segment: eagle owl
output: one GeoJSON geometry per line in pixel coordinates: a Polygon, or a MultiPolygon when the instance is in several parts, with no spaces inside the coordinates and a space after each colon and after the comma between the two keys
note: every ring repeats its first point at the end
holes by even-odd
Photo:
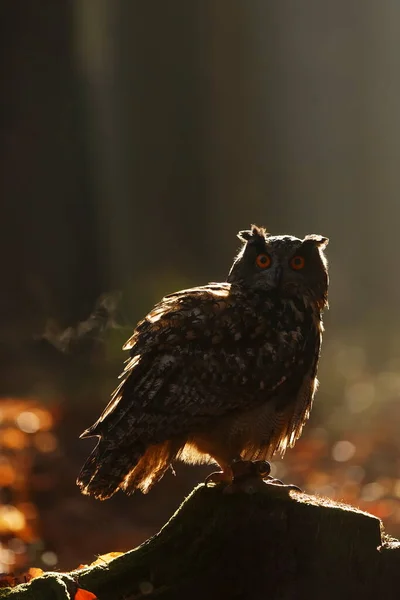
{"type": "Polygon", "coordinates": [[[97,422],[85,431],[81,437],[98,436],[98,444],[83,466],[77,482],[83,492],[104,500],[120,489],[130,493],[137,489],[146,492],[160,479],[176,458],[191,463],[217,463],[226,474],[234,460],[268,460],[277,452],[283,454],[299,437],[310,412],[317,383],[316,377],[322,337],[322,311],[327,305],[328,275],[324,249],[329,240],[319,235],[307,235],[303,240],[287,235],[273,236],[254,224],[251,229],[239,232],[238,236],[243,244],[225,282],[196,287],[165,296],[137,326],[124,348],[130,352],[120,383],[97,422]]]}

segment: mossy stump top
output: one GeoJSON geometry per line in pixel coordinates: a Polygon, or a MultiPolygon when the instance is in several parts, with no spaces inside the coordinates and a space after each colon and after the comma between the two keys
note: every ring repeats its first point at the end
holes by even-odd
{"type": "Polygon", "coordinates": [[[97,565],[67,574],[49,574],[12,589],[0,591],[0,599],[27,600],[74,599],[77,587],[89,590],[101,600],[135,600],[139,598],[181,600],[229,600],[349,599],[353,598],[363,600],[400,598],[400,542],[383,538],[381,523],[376,517],[351,507],[277,486],[266,485],[265,490],[250,494],[240,492],[229,494],[223,485],[209,486],[199,485],[160,532],[139,547],[124,554],[103,565],[97,565]]]}

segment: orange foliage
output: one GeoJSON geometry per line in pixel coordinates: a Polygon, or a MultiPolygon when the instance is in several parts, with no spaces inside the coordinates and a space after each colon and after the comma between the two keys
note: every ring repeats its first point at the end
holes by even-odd
{"type": "Polygon", "coordinates": [[[15,587],[15,586],[23,583],[27,583],[33,579],[40,576],[44,573],[41,569],[37,568],[31,568],[26,572],[15,577],[12,573],[6,574],[0,574],[0,588],[11,587],[15,587]]]}
{"type": "Polygon", "coordinates": [[[74,600],[97,600],[97,597],[92,593],[82,588],[78,588],[78,589],[75,595],[74,600]]]}
{"type": "MultiPolygon", "coordinates": [[[[54,452],[57,448],[58,442],[51,430],[54,424],[54,415],[39,400],[32,398],[2,398],[0,402],[0,485],[4,502],[0,506],[0,572],[6,572],[25,567],[30,545],[35,544],[40,547],[40,538],[38,512],[31,500],[31,490],[34,479],[32,475],[32,466],[37,454],[54,452]]],[[[32,578],[32,572],[41,571],[33,569],[17,578],[10,576],[13,582],[32,578]]]]}

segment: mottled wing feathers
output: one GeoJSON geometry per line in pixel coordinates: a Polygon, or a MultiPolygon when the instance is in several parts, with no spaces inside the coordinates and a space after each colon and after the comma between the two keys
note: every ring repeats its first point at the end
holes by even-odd
{"type": "Polygon", "coordinates": [[[114,392],[109,403],[96,423],[82,433],[81,438],[104,434],[113,429],[128,412],[138,419],[143,412],[144,407],[154,398],[161,385],[165,385],[175,372],[183,366],[184,358],[188,353],[187,343],[203,336],[203,311],[207,314],[207,307],[213,313],[221,309],[221,298],[226,298],[230,289],[230,284],[209,284],[209,285],[181,291],[164,297],[138,325],[130,339],[124,344],[124,349],[130,351],[130,356],[120,377],[122,381],[114,392]]]}
{"type": "Polygon", "coordinates": [[[175,342],[181,340],[180,331],[182,326],[186,328],[187,324],[191,323],[195,329],[199,330],[203,324],[206,314],[203,314],[203,309],[211,311],[218,312],[222,307],[220,302],[229,295],[231,285],[227,284],[212,283],[208,285],[184,290],[165,296],[138,325],[133,335],[124,345],[124,349],[130,350],[132,355],[139,354],[155,347],[163,350],[165,346],[173,346],[175,342]]]}
{"type": "Polygon", "coordinates": [[[110,444],[117,445],[128,435],[146,442],[157,443],[169,435],[183,434],[211,419],[237,409],[245,409],[247,404],[264,401],[280,386],[289,387],[300,386],[301,379],[286,376],[289,369],[291,375],[300,356],[302,361],[299,376],[304,373],[303,354],[306,341],[301,329],[309,330],[309,323],[301,323],[292,331],[293,312],[289,306],[277,314],[275,309],[268,319],[268,305],[264,298],[255,295],[240,308],[239,290],[230,290],[230,285],[213,284],[180,292],[166,297],[139,324],[134,334],[126,344],[132,355],[122,376],[123,380],[99,420],[84,435],[101,435],[110,439],[110,444]]]}
{"type": "Polygon", "coordinates": [[[78,481],[82,491],[103,499],[109,497],[123,484],[125,489],[139,487],[145,492],[155,479],[159,478],[180,448],[179,442],[167,443],[157,447],[157,443],[192,427],[199,418],[200,407],[205,398],[210,399],[210,394],[198,383],[190,382],[185,367],[190,362],[191,344],[198,343],[204,332],[202,313],[216,314],[222,307],[218,303],[229,294],[230,285],[211,284],[202,288],[195,288],[167,296],[138,325],[133,335],[125,345],[131,355],[121,376],[122,381],[114,393],[108,405],[96,423],[83,433],[81,437],[100,436],[100,441],[82,468],[78,481]],[[154,452],[146,452],[151,443],[154,447],[154,452]],[[199,395],[202,397],[196,409],[196,401],[199,395]],[[187,408],[191,409],[185,418],[184,412],[187,408]]]}

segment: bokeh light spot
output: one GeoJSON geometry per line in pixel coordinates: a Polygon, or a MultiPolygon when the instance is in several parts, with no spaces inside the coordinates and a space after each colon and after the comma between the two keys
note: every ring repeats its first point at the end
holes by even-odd
{"type": "Polygon", "coordinates": [[[348,467],[348,468],[346,472],[346,476],[355,483],[360,484],[364,478],[365,474],[365,470],[360,466],[356,465],[355,465],[348,467]]]}
{"type": "Polygon", "coordinates": [[[11,486],[15,482],[16,478],[16,473],[9,461],[4,457],[0,456],[0,488],[3,488],[11,486]]]}
{"type": "Polygon", "coordinates": [[[332,456],[335,461],[341,462],[345,462],[349,460],[354,456],[356,448],[351,442],[344,440],[345,441],[340,441],[336,443],[333,447],[332,452],[332,456]]]}
{"type": "Polygon", "coordinates": [[[39,451],[43,453],[47,453],[54,452],[57,447],[57,440],[55,436],[51,433],[47,432],[39,432],[35,437],[34,443],[36,447],[39,451]]]}
{"type": "Polygon", "coordinates": [[[47,566],[51,567],[55,566],[58,562],[58,558],[56,554],[54,552],[50,551],[46,551],[41,555],[41,559],[43,563],[47,566]]]}
{"type": "Polygon", "coordinates": [[[361,497],[363,501],[371,502],[375,501],[379,499],[384,495],[385,491],[383,486],[377,482],[371,482],[373,483],[366,484],[363,488],[361,492],[361,497]]]}
{"type": "Polygon", "coordinates": [[[0,508],[0,533],[14,532],[21,531],[25,526],[25,518],[22,512],[15,507],[10,505],[2,505],[0,508]]]}
{"type": "Polygon", "coordinates": [[[367,381],[358,382],[348,386],[345,392],[346,400],[347,400],[350,411],[354,413],[358,413],[368,408],[373,402],[375,398],[375,386],[371,383],[367,381]]]}
{"type": "Polygon", "coordinates": [[[26,545],[21,539],[17,538],[13,538],[9,540],[8,545],[9,548],[13,553],[18,554],[23,554],[26,550],[26,545]]]}
{"type": "Polygon", "coordinates": [[[11,550],[4,547],[0,544],[0,565],[4,565],[8,566],[13,564],[14,562],[14,552],[11,550]]]}
{"type": "Polygon", "coordinates": [[[26,435],[21,431],[15,427],[7,427],[2,430],[1,435],[1,445],[5,448],[16,450],[20,450],[28,446],[29,442],[26,435]]]}
{"type": "Polygon", "coordinates": [[[396,479],[394,483],[393,490],[394,495],[398,498],[400,498],[400,479],[396,479]]]}
{"type": "Polygon", "coordinates": [[[16,422],[18,426],[23,432],[28,433],[34,433],[38,431],[40,427],[40,422],[39,418],[35,413],[31,412],[22,412],[17,416],[16,422]]]}

